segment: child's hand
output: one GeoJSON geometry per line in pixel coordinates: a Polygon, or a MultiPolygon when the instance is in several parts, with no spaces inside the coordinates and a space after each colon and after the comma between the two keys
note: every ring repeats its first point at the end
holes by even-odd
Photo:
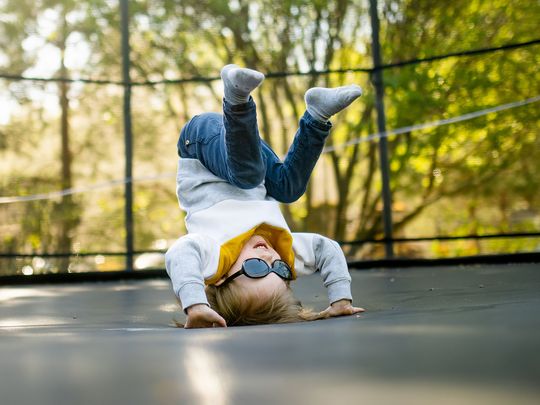
{"type": "Polygon", "coordinates": [[[328,308],[323,311],[319,313],[320,319],[325,318],[341,316],[348,315],[352,315],[356,313],[363,312],[366,310],[359,307],[353,307],[351,301],[344,299],[335,302],[331,304],[328,308]]]}
{"type": "Polygon", "coordinates": [[[187,308],[187,320],[184,328],[194,328],[217,327],[226,327],[226,321],[216,312],[208,306],[204,304],[197,304],[187,308]]]}

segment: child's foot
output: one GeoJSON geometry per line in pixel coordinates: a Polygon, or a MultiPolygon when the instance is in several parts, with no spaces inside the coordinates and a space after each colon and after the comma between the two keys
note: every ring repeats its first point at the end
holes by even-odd
{"type": "Polygon", "coordinates": [[[331,116],[342,110],[351,104],[356,99],[362,95],[362,90],[360,86],[356,85],[350,85],[334,88],[323,88],[317,87],[309,89],[305,94],[305,100],[308,113],[315,119],[322,122],[327,122],[331,116]]]}
{"type": "Polygon", "coordinates": [[[241,104],[245,103],[249,100],[249,96],[252,91],[261,84],[265,77],[262,73],[251,69],[241,68],[233,64],[229,64],[222,68],[221,72],[221,76],[224,86],[224,96],[227,101],[232,104],[241,104]]]}

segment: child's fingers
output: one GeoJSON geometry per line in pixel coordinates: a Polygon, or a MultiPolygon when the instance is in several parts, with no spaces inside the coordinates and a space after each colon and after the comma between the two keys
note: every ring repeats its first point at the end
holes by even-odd
{"type": "Polygon", "coordinates": [[[227,327],[226,321],[222,317],[218,316],[214,321],[212,325],[214,327],[227,327]]]}
{"type": "Polygon", "coordinates": [[[323,319],[331,317],[345,316],[354,314],[365,311],[365,309],[360,307],[353,307],[352,305],[348,305],[340,308],[336,308],[330,307],[323,311],[318,313],[316,319],[323,319]]]}
{"type": "Polygon", "coordinates": [[[333,316],[331,312],[331,308],[327,308],[327,309],[318,313],[316,319],[323,319],[328,318],[332,316],[333,316]]]}

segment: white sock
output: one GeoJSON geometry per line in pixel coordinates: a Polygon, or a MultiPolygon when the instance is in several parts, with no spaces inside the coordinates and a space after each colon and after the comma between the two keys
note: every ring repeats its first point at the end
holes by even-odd
{"type": "Polygon", "coordinates": [[[342,110],[351,104],[356,99],[362,95],[362,90],[360,86],[356,85],[350,85],[334,88],[325,88],[317,87],[309,89],[305,94],[305,100],[308,113],[315,119],[322,122],[327,122],[331,116],[342,110]]]}
{"type": "Polygon", "coordinates": [[[224,86],[224,98],[233,105],[246,103],[249,99],[250,93],[261,84],[265,77],[262,73],[251,69],[241,68],[234,64],[230,64],[223,67],[221,71],[221,76],[224,86]]]}

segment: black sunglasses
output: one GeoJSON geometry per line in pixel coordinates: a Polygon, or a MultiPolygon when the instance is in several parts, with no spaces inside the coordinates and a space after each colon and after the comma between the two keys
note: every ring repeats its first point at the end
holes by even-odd
{"type": "Polygon", "coordinates": [[[285,280],[292,280],[293,276],[290,266],[285,262],[281,260],[277,260],[273,262],[271,267],[264,260],[257,258],[251,258],[244,261],[241,270],[228,277],[220,286],[223,286],[243,274],[250,278],[261,278],[266,276],[272,272],[276,273],[280,277],[285,280]]]}

